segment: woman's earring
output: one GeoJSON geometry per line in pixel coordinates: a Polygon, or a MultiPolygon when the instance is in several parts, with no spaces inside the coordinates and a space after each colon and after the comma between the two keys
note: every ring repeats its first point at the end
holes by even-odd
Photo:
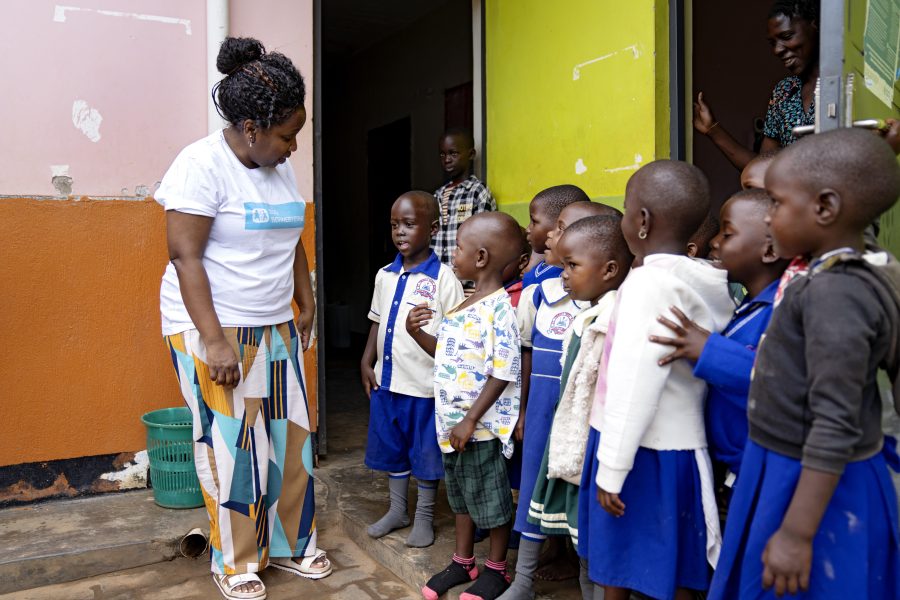
{"type": "Polygon", "coordinates": [[[249,144],[249,148],[250,146],[252,148],[255,141],[255,136],[250,136],[248,140],[249,144]]]}
{"type": "Polygon", "coordinates": [[[648,235],[646,230],[642,228],[639,232],[638,235],[639,239],[643,240],[647,238],[647,234],[648,235]]]}

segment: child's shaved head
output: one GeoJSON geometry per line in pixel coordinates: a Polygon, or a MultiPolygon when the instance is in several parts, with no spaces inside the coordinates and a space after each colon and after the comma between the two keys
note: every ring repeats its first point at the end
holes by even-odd
{"type": "Polygon", "coordinates": [[[586,249],[599,258],[609,257],[616,260],[624,267],[630,265],[634,258],[629,249],[621,229],[622,215],[594,215],[577,220],[567,227],[563,235],[568,246],[575,245],[586,249]]]}
{"type": "Polygon", "coordinates": [[[575,202],[591,202],[589,197],[580,187],[570,184],[565,184],[549,187],[537,193],[532,201],[535,205],[540,206],[545,215],[551,222],[555,222],[563,208],[575,202]]]}
{"type": "Polygon", "coordinates": [[[510,215],[500,212],[483,212],[476,214],[469,218],[460,226],[459,235],[465,234],[477,246],[487,249],[491,262],[496,259],[500,269],[504,266],[521,255],[523,246],[521,242],[521,227],[510,215]]]}
{"type": "Polygon", "coordinates": [[[778,151],[768,151],[759,154],[748,162],[742,171],[740,179],[742,189],[763,189],[765,173],[771,163],[777,155],[778,151]]]}
{"type": "Polygon", "coordinates": [[[725,203],[740,202],[747,203],[752,206],[753,213],[758,216],[761,223],[764,220],[771,206],[771,199],[764,189],[749,189],[737,192],[728,199],[725,203]]]}
{"type": "Polygon", "coordinates": [[[815,194],[827,189],[835,190],[842,200],[841,210],[846,212],[854,225],[863,228],[892,206],[900,194],[900,167],[890,146],[882,139],[865,130],[845,128],[806,137],[782,151],[773,166],[788,167],[791,175],[800,186],[815,194]]]}
{"type": "Polygon", "coordinates": [[[414,204],[416,213],[426,218],[428,223],[432,223],[439,219],[439,206],[434,196],[427,192],[419,190],[412,190],[401,195],[395,202],[396,203],[404,199],[414,204]]]}
{"type": "Polygon", "coordinates": [[[589,201],[578,201],[570,204],[565,207],[567,213],[570,217],[571,222],[590,216],[622,216],[622,212],[611,206],[597,202],[589,201]]]}
{"type": "Polygon", "coordinates": [[[709,211],[710,205],[709,185],[706,177],[699,168],[686,162],[671,160],[657,160],[642,167],[630,178],[626,187],[626,194],[633,194],[640,205],[645,208],[653,215],[656,226],[668,229],[674,238],[686,245],[693,233],[699,228],[709,211]]]}

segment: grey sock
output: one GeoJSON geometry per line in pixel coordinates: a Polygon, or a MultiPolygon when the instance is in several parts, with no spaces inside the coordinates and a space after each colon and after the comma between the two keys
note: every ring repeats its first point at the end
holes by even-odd
{"type": "Polygon", "coordinates": [[[408,526],[410,521],[407,512],[408,475],[401,477],[394,477],[389,475],[390,508],[387,513],[378,521],[367,528],[368,535],[373,538],[380,538],[394,530],[408,526]]]}
{"type": "Polygon", "coordinates": [[[579,583],[582,593],[583,600],[594,600],[595,596],[598,600],[603,600],[603,588],[595,585],[589,578],[588,571],[588,564],[585,558],[579,557],[579,563],[580,567],[579,574],[579,583]],[[596,589],[599,589],[599,596],[596,596],[596,589]]]}
{"type": "Polygon", "coordinates": [[[434,536],[433,521],[435,500],[438,484],[437,480],[428,481],[420,480],[418,484],[418,495],[413,528],[406,541],[406,546],[421,548],[428,547],[434,543],[434,536]]]}
{"type": "Polygon", "coordinates": [[[533,585],[533,577],[536,570],[543,540],[536,540],[523,535],[520,540],[517,558],[515,574],[512,584],[497,600],[533,600],[535,596],[533,585]]]}

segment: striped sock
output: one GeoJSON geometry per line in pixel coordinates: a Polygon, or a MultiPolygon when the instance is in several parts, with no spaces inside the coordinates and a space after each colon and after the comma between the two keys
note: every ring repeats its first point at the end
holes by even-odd
{"type": "Polygon", "coordinates": [[[452,558],[453,562],[457,563],[461,565],[467,569],[465,570],[471,570],[475,565],[475,559],[474,555],[468,558],[464,558],[459,556],[458,554],[454,553],[452,558]]]}
{"type": "Polygon", "coordinates": [[[486,568],[494,570],[506,575],[507,560],[500,562],[490,560],[486,560],[485,565],[486,568]]]}

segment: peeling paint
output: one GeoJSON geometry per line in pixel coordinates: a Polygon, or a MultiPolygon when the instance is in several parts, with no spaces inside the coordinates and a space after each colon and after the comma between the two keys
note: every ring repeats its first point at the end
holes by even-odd
{"type": "Polygon", "coordinates": [[[641,154],[634,154],[634,163],[630,165],[614,168],[608,169],[604,169],[604,172],[611,173],[634,170],[638,169],[642,166],[643,158],[641,154]]]}
{"type": "Polygon", "coordinates": [[[578,158],[575,164],[575,171],[576,175],[581,175],[587,171],[588,169],[584,163],[582,158],[578,158]]]}
{"type": "Polygon", "coordinates": [[[127,462],[120,467],[114,464],[122,470],[115,471],[101,474],[99,478],[107,481],[119,483],[116,489],[135,489],[147,487],[147,474],[149,466],[149,460],[147,450],[143,450],[138,452],[134,455],[133,462],[127,462]]]}
{"type": "Polygon", "coordinates": [[[634,59],[638,59],[640,56],[640,52],[637,44],[634,44],[621,49],[598,57],[575,65],[573,68],[573,81],[580,79],[582,68],[605,60],[613,57],[623,52],[630,50],[634,59]]]}
{"type": "Polygon", "coordinates": [[[66,12],[87,12],[107,16],[118,17],[169,24],[180,25],[184,27],[186,35],[192,35],[191,22],[189,19],[184,19],[173,17],[116,11],[68,6],[56,5],[54,9],[54,14],[53,21],[63,23],[67,21],[66,12]]]}
{"type": "Polygon", "coordinates": [[[101,138],[99,129],[103,119],[102,115],[96,109],[89,107],[86,101],[78,99],[74,101],[72,108],[72,120],[75,127],[81,131],[93,142],[98,142],[101,138]]]}
{"type": "Polygon", "coordinates": [[[59,195],[67,196],[72,193],[73,184],[73,180],[70,176],[64,175],[58,175],[51,178],[51,183],[59,195]]]}

